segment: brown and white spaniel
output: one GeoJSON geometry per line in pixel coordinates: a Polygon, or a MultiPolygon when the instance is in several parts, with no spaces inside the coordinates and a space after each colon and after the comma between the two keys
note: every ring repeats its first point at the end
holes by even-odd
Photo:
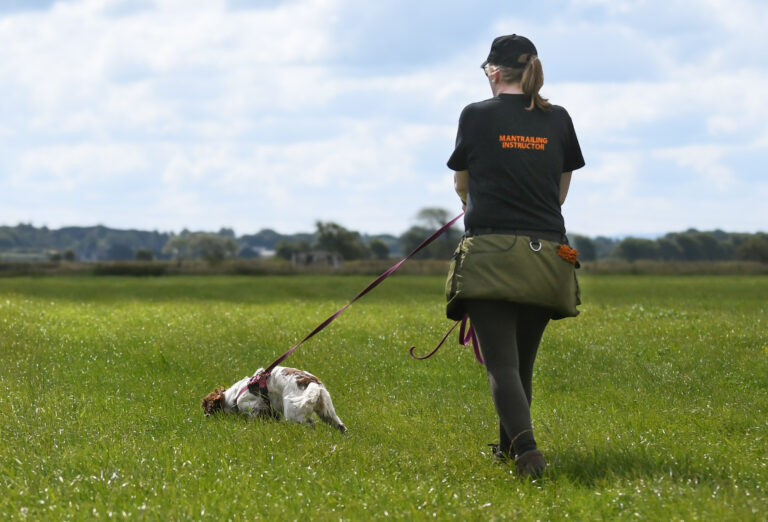
{"type": "Polygon", "coordinates": [[[255,378],[245,377],[228,388],[221,387],[217,388],[202,400],[202,407],[207,416],[217,412],[232,413],[239,413],[254,417],[270,417],[277,418],[281,415],[287,420],[309,425],[314,425],[313,413],[317,414],[320,419],[344,433],[348,430],[335,412],[330,395],[318,378],[308,372],[288,367],[276,366],[265,379],[257,379],[262,376],[263,368],[256,371],[255,378]]]}

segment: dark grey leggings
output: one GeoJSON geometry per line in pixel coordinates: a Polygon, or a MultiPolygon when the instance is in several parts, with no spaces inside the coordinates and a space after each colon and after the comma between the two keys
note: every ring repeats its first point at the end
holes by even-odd
{"type": "Polygon", "coordinates": [[[465,302],[467,311],[478,338],[488,377],[492,396],[500,421],[500,450],[510,454],[512,449],[517,456],[536,447],[530,416],[530,406],[532,398],[532,378],[534,363],[539,344],[551,314],[544,309],[496,300],[469,299],[465,302]]]}

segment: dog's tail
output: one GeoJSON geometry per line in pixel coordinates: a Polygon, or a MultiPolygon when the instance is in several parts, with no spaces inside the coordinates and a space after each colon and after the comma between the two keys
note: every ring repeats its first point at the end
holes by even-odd
{"type": "Polygon", "coordinates": [[[312,402],[315,406],[314,410],[320,419],[334,427],[343,433],[346,433],[347,429],[336,413],[330,395],[323,385],[312,383],[308,387],[304,396],[305,403],[312,402]]]}

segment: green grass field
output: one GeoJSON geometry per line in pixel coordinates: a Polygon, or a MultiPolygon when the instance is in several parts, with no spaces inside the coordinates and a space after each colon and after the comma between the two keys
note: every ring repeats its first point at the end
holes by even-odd
{"type": "Polygon", "coordinates": [[[72,277],[0,279],[0,510],[1,519],[292,520],[364,520],[389,516],[396,519],[543,520],[767,520],[768,506],[768,277],[591,276],[581,279],[584,303],[580,317],[552,323],[542,344],[535,374],[533,413],[539,443],[552,465],[548,476],[536,482],[519,482],[510,467],[493,463],[487,445],[496,438],[496,420],[483,368],[475,362],[471,350],[451,343],[426,362],[410,359],[407,348],[415,342],[421,354],[432,348],[450,324],[443,316],[442,277],[395,276],[349,309],[336,322],[297,351],[285,364],[313,371],[325,382],[350,433],[345,436],[322,424],[315,428],[232,417],[204,418],[199,400],[216,385],[228,385],[272,361],[363,288],[370,278],[353,276],[211,277],[147,278],[72,277]]]}

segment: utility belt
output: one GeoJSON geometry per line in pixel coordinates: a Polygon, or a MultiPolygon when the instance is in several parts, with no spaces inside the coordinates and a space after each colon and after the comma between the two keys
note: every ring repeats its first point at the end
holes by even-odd
{"type": "Polygon", "coordinates": [[[551,311],[553,319],[575,316],[580,312],[576,308],[580,303],[580,292],[575,270],[578,266],[577,252],[569,247],[565,235],[554,231],[540,231],[482,228],[468,230],[455,251],[446,281],[447,317],[459,321],[465,314],[464,299],[496,299],[545,308],[551,311]]]}
{"type": "Polygon", "coordinates": [[[518,229],[496,228],[468,228],[465,233],[465,237],[471,237],[494,234],[524,236],[534,239],[543,239],[548,241],[559,242],[564,244],[568,244],[567,237],[562,233],[555,231],[540,231],[518,229]]]}

